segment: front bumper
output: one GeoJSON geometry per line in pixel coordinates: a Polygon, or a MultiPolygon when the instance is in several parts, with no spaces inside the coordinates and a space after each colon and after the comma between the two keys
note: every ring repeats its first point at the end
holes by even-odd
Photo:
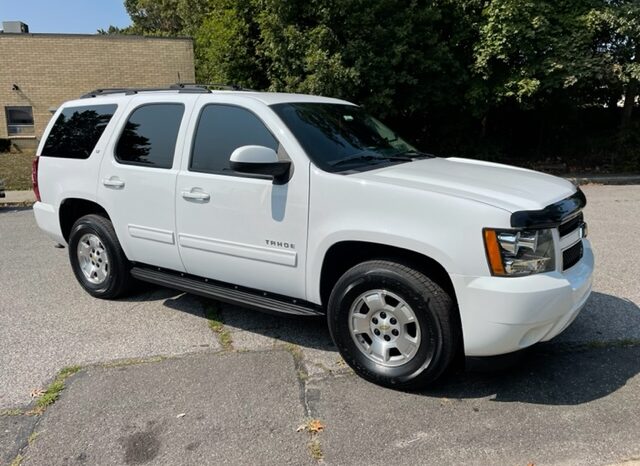
{"type": "Polygon", "coordinates": [[[451,276],[456,293],[461,317],[465,352],[466,356],[489,356],[510,353],[555,337],[570,325],[584,306],[591,292],[594,257],[589,241],[584,239],[584,255],[578,263],[565,272],[554,272],[523,277],[471,277],[459,275],[451,276]]]}

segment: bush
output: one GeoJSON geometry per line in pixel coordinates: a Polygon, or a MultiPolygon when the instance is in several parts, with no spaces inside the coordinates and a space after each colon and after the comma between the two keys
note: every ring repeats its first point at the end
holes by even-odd
{"type": "Polygon", "coordinates": [[[0,153],[2,153],[9,152],[11,147],[11,141],[8,139],[6,139],[0,138],[0,153]]]}

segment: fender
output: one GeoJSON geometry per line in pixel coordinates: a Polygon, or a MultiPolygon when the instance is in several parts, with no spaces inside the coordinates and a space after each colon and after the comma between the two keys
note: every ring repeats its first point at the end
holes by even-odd
{"type": "Polygon", "coordinates": [[[310,252],[307,263],[307,299],[311,302],[321,304],[321,280],[322,268],[328,251],[335,245],[342,242],[351,241],[363,242],[394,247],[414,252],[420,255],[425,256],[437,262],[449,273],[453,266],[453,259],[443,251],[428,244],[405,237],[393,234],[369,231],[346,230],[335,232],[325,237],[314,250],[310,252]]]}

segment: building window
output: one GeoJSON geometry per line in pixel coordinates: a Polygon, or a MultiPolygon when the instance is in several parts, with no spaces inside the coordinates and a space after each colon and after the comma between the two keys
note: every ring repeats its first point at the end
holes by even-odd
{"type": "Polygon", "coordinates": [[[13,107],[5,107],[8,135],[11,136],[34,135],[34,123],[32,107],[26,106],[15,106],[13,107]]]}

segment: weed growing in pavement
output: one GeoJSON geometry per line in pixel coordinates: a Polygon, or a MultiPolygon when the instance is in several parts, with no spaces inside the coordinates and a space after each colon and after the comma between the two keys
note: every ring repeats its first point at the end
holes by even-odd
{"type": "Polygon", "coordinates": [[[320,443],[320,441],[316,438],[311,441],[309,445],[310,455],[311,453],[312,458],[318,461],[322,460],[324,456],[323,457],[323,452],[320,443]]]}
{"type": "Polygon", "coordinates": [[[39,436],[39,433],[34,431],[30,434],[30,435],[28,439],[28,445],[31,446],[39,436]]]}
{"type": "Polygon", "coordinates": [[[19,416],[23,414],[24,414],[24,410],[17,408],[13,409],[8,409],[0,411],[0,417],[7,416],[19,416]]]}
{"type": "Polygon", "coordinates": [[[44,392],[36,401],[36,407],[28,414],[42,414],[46,408],[56,402],[65,386],[65,381],[66,379],[80,370],[82,366],[70,366],[62,369],[58,374],[54,380],[44,392]]]}
{"type": "Polygon", "coordinates": [[[218,308],[217,304],[211,303],[205,303],[205,315],[208,320],[209,328],[218,335],[218,340],[224,350],[228,350],[232,349],[232,342],[233,344],[231,333],[225,328],[222,316],[218,308]]]}

